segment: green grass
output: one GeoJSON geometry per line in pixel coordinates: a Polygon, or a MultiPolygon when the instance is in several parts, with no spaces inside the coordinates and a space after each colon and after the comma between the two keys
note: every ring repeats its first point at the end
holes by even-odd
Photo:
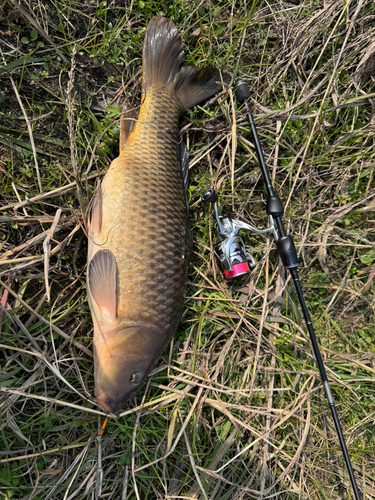
{"type": "Polygon", "coordinates": [[[275,498],[290,500],[354,498],[294,289],[277,257],[272,239],[243,235],[258,263],[247,282],[227,284],[212,253],[215,232],[213,216],[199,198],[207,186],[219,189],[221,213],[266,228],[265,195],[244,113],[236,111],[237,148],[232,186],[232,109],[227,95],[189,111],[181,122],[188,139],[192,163],[189,198],[194,245],[186,296],[186,311],[173,340],[145,385],[117,419],[110,419],[100,440],[97,435],[105,414],[90,400],[93,393],[92,324],[87,301],[85,280],[87,243],[84,229],[90,197],[118,150],[118,112],[123,101],[140,106],[142,41],[149,18],[161,12],[175,22],[182,34],[188,62],[198,65],[214,64],[234,80],[245,79],[252,87],[251,105],[275,187],[286,206],[285,226],[294,237],[299,255],[301,276],[362,497],[375,498],[374,434],[375,398],[374,244],[375,236],[373,215],[374,195],[374,60],[375,21],[372,1],[344,3],[307,0],[301,3],[227,2],[60,1],[21,3],[10,0],[0,6],[1,23],[0,112],[0,265],[1,296],[8,301],[0,323],[0,497],[8,499],[129,499],[192,498],[209,500],[275,498]],[[62,211],[51,244],[49,267],[50,304],[46,299],[43,242],[59,207],[62,211]],[[78,177],[83,184],[79,197],[74,183],[78,177]]]}

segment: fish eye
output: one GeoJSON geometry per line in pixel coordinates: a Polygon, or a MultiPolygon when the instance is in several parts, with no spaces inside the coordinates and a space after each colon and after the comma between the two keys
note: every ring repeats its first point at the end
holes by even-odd
{"type": "Polygon", "coordinates": [[[130,383],[137,385],[142,381],[143,377],[143,376],[140,372],[136,372],[131,375],[130,383]]]}

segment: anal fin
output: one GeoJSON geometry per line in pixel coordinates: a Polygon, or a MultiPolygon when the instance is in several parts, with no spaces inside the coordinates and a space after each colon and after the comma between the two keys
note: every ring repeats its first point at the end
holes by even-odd
{"type": "Polygon", "coordinates": [[[99,250],[94,256],[89,265],[88,280],[89,290],[98,307],[100,308],[102,319],[107,322],[115,321],[117,315],[116,292],[116,285],[117,265],[115,257],[111,250],[99,250]]]}

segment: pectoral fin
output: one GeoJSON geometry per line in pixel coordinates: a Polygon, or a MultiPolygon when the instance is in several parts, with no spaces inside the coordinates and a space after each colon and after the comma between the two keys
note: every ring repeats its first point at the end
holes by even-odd
{"type": "Polygon", "coordinates": [[[89,265],[88,279],[89,289],[92,297],[101,311],[102,318],[107,321],[114,321],[117,316],[116,293],[116,283],[117,267],[116,260],[111,250],[99,250],[94,256],[89,265]]]}

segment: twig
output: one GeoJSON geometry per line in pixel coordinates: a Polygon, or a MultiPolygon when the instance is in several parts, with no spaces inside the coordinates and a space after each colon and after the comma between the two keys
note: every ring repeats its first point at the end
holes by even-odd
{"type": "MultiPolygon", "coordinates": [[[[11,186],[12,184],[12,187],[16,194],[17,198],[20,203],[22,203],[22,201],[17,189],[17,188],[13,181],[12,180],[11,186]]],[[[27,218],[28,214],[25,207],[23,207],[23,211],[25,216],[26,216],[27,218]]]]}
{"type": "Polygon", "coordinates": [[[95,496],[95,500],[97,500],[101,497],[102,491],[103,472],[102,457],[102,435],[100,434],[101,424],[101,420],[99,416],[98,418],[98,431],[99,431],[97,439],[97,458],[96,479],[95,496]]]}
{"type": "Polygon", "coordinates": [[[128,479],[129,473],[129,469],[127,465],[125,468],[125,472],[122,485],[123,485],[123,488],[121,500],[126,500],[127,495],[128,479]]]}
{"type": "Polygon", "coordinates": [[[59,452],[63,450],[65,450],[77,448],[85,446],[89,443],[77,443],[79,444],[74,444],[60,447],[49,450],[43,451],[36,453],[25,455],[14,457],[7,459],[2,459],[1,458],[0,463],[8,463],[8,462],[21,460],[33,458],[48,454],[59,452]]]}
{"type": "Polygon", "coordinates": [[[51,252],[51,247],[50,242],[52,238],[57,225],[59,221],[61,214],[62,210],[60,207],[57,211],[51,227],[47,232],[46,237],[43,243],[44,257],[44,264],[45,282],[47,298],[47,302],[50,303],[50,297],[49,274],[49,263],[51,252]]]}
{"type": "Polygon", "coordinates": [[[0,393],[11,394],[16,394],[28,398],[35,399],[70,407],[85,412],[106,416],[106,413],[101,411],[85,407],[64,401],[56,399],[29,393],[26,393],[15,389],[0,387],[0,393]]]}
{"type": "Polygon", "coordinates": [[[0,210],[6,210],[10,208],[17,210],[20,208],[30,204],[31,203],[35,203],[47,198],[53,197],[57,194],[60,194],[66,191],[70,190],[76,186],[75,182],[69,184],[56,189],[33,197],[25,200],[23,202],[15,204],[10,204],[0,207],[0,210]]]}
{"type": "MultiPolygon", "coordinates": [[[[47,234],[47,231],[43,231],[31,239],[22,244],[17,246],[10,250],[5,252],[0,258],[0,265],[7,263],[11,263],[22,262],[24,258],[26,260],[31,260],[32,256],[26,257],[20,257],[16,259],[12,259],[7,261],[7,257],[23,251],[23,250],[28,249],[43,241],[47,234]]],[[[70,223],[55,227],[55,232],[59,231],[64,227],[66,227],[71,224],[70,223]]],[[[51,220],[48,221],[51,222],[51,220]]]]}
{"type": "Polygon", "coordinates": [[[192,416],[199,401],[201,397],[203,392],[203,388],[200,388],[192,406],[191,407],[189,412],[183,424],[181,429],[176,438],[174,443],[169,452],[164,455],[164,456],[149,463],[134,470],[134,472],[138,472],[155,464],[161,461],[166,459],[171,453],[173,453],[186,427],[192,416]]]}
{"type": "MultiPolygon", "coordinates": [[[[19,223],[23,224],[39,222],[40,223],[48,223],[53,222],[54,217],[48,215],[45,215],[41,216],[28,216],[24,217],[20,216],[0,216],[0,223],[19,223]]],[[[66,221],[66,216],[62,216],[62,221],[66,221]]],[[[20,202],[22,203],[21,199],[20,202]]]]}
{"type": "Polygon", "coordinates": [[[143,395],[140,407],[137,413],[136,421],[134,426],[132,440],[132,451],[131,464],[134,490],[137,500],[140,500],[135,473],[135,467],[136,435],[140,420],[141,415],[145,402],[146,394],[148,393],[148,389],[150,382],[150,378],[149,380],[144,395],[143,395]]]}
{"type": "MultiPolygon", "coordinates": [[[[205,491],[196,467],[191,448],[189,441],[186,434],[185,429],[183,433],[184,435],[185,441],[189,456],[189,458],[192,468],[201,492],[206,500],[208,500],[208,497],[205,491]]],[[[182,425],[182,421],[180,417],[180,421],[182,425]]]]}
{"type": "Polygon", "coordinates": [[[37,157],[34,140],[33,137],[31,125],[28,119],[26,112],[24,108],[16,86],[13,79],[11,75],[8,76],[10,80],[15,94],[22,111],[23,114],[27,125],[30,141],[31,146],[33,154],[35,165],[39,189],[40,192],[42,192],[42,187],[39,169],[37,157]]]}
{"type": "MultiPolygon", "coordinates": [[[[21,203],[14,204],[10,204],[0,207],[0,212],[8,209],[12,209],[17,210],[22,207],[45,199],[50,198],[62,193],[70,190],[76,187],[76,181],[48,192],[37,195],[31,198],[27,199],[21,203]]],[[[99,176],[103,176],[104,172],[96,173],[89,176],[84,180],[90,180],[99,176]]]]}
{"type": "MultiPolygon", "coordinates": [[[[76,340],[71,340],[73,339],[59,328],[52,324],[42,316],[40,315],[31,307],[24,301],[0,279],[0,286],[2,286],[14,297],[19,301],[21,305],[34,314],[36,318],[42,322],[47,325],[54,331],[60,335],[67,340],[71,342],[77,347],[91,357],[93,357],[92,352],[76,340]]],[[[105,413],[100,412],[101,415],[105,413]]]]}

